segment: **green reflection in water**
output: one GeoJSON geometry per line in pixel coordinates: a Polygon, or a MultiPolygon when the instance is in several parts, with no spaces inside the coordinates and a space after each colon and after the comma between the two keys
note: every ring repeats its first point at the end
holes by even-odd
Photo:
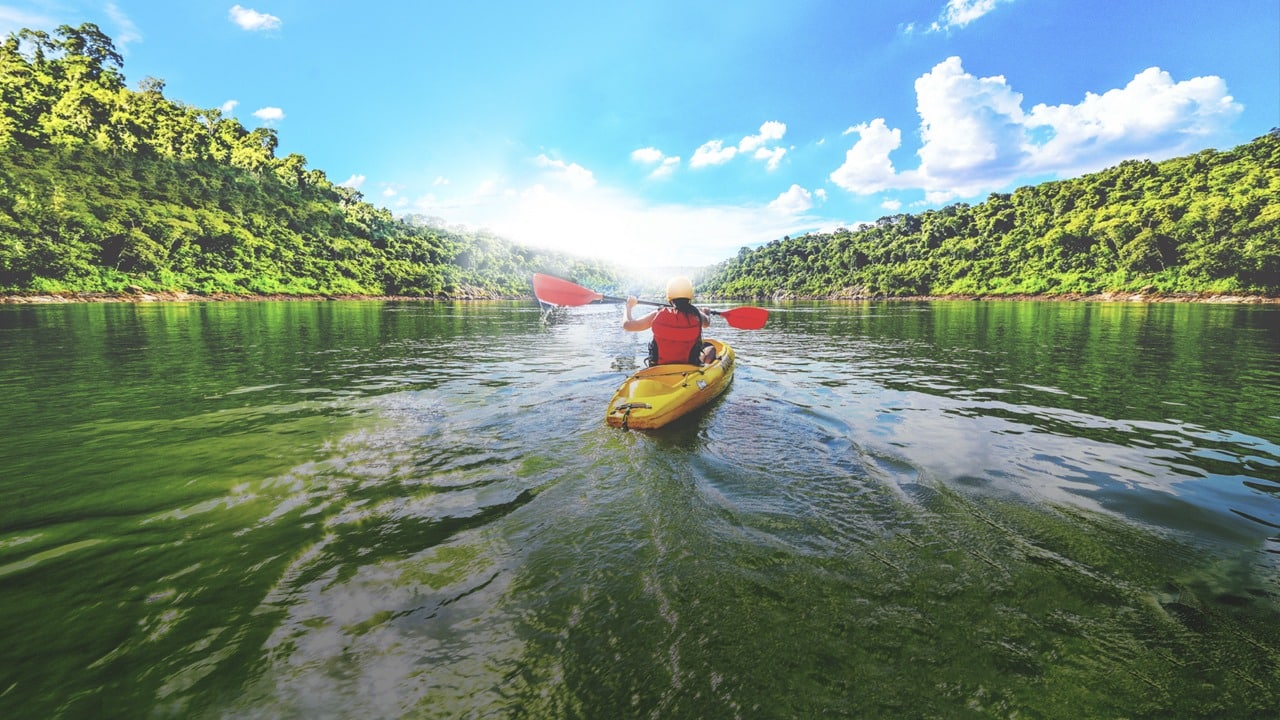
{"type": "Polygon", "coordinates": [[[1280,332],[1269,308],[983,303],[804,305],[776,308],[767,332],[732,334],[741,374],[717,405],[665,433],[622,433],[603,427],[603,402],[643,349],[606,308],[542,317],[526,303],[358,303],[354,302],[0,308],[0,412],[10,423],[0,453],[0,716],[9,717],[1266,717],[1280,702],[1276,488],[1280,487],[1280,332]]]}

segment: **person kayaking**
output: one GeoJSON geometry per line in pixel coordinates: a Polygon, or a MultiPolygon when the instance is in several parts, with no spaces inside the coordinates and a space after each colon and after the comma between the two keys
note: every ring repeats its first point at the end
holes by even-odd
{"type": "Polygon", "coordinates": [[[714,347],[702,341],[701,329],[710,325],[710,314],[694,306],[692,302],[694,291],[691,281],[685,277],[672,277],[666,285],[666,298],[670,305],[638,318],[632,318],[632,312],[639,300],[634,296],[629,296],[626,302],[622,329],[629,331],[653,330],[653,338],[649,345],[648,365],[672,364],[676,363],[707,364],[715,359],[714,347]]]}

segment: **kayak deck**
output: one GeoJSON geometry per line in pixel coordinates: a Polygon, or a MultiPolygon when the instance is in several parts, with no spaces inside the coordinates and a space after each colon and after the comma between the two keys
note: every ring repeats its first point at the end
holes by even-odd
{"type": "Polygon", "coordinates": [[[657,365],[640,370],[628,377],[617,390],[607,406],[606,421],[609,425],[626,429],[652,429],[661,427],[705,405],[726,390],[732,379],[734,368],[734,352],[728,344],[718,340],[705,340],[716,348],[716,359],[707,365],[677,364],[657,365]]]}

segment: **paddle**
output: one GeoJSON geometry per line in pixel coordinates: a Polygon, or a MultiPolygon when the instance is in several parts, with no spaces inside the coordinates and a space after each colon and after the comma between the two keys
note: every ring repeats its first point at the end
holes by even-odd
{"type": "MultiPolygon", "coordinates": [[[[535,273],[533,277],[534,294],[539,301],[547,304],[572,307],[586,305],[596,301],[613,302],[626,302],[625,298],[606,296],[587,288],[556,277],[535,273]]],[[[739,307],[723,311],[709,310],[711,314],[722,316],[730,326],[739,329],[753,330],[763,328],[768,318],[768,310],[758,307],[739,307]]],[[[661,307],[667,304],[652,301],[638,300],[639,304],[661,307]]]]}

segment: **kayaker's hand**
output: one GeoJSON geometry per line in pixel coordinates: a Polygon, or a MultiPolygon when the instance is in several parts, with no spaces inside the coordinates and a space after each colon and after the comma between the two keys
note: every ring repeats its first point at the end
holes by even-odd
{"type": "Polygon", "coordinates": [[[628,311],[632,310],[638,304],[638,299],[634,296],[628,296],[626,303],[626,307],[628,311]]]}

